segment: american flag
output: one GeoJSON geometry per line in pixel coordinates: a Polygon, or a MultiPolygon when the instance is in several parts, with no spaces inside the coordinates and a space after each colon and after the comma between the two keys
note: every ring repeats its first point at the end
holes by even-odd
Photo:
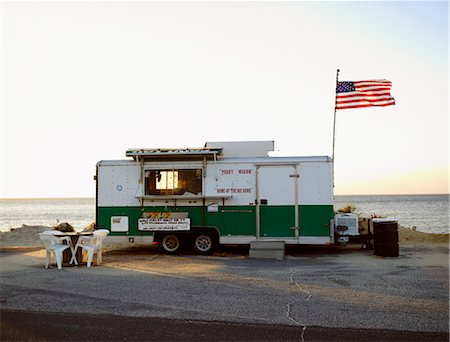
{"type": "Polygon", "coordinates": [[[337,82],[336,95],[336,109],[341,109],[356,108],[374,106],[384,106],[395,105],[395,100],[390,94],[392,83],[387,80],[368,80],[364,81],[349,81],[337,82]]]}

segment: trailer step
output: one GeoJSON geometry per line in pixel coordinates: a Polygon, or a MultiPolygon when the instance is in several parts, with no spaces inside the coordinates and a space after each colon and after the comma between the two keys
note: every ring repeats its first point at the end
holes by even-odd
{"type": "Polygon", "coordinates": [[[285,252],[285,245],[284,241],[253,241],[250,243],[249,258],[270,259],[283,260],[285,252]]]}

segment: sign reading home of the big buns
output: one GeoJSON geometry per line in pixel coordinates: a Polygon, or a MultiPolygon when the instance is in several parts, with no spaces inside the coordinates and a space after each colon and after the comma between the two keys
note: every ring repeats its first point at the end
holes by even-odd
{"type": "Polygon", "coordinates": [[[185,231],[190,230],[190,219],[188,218],[181,219],[177,218],[161,218],[157,219],[147,218],[138,218],[138,229],[141,231],[185,231]]]}

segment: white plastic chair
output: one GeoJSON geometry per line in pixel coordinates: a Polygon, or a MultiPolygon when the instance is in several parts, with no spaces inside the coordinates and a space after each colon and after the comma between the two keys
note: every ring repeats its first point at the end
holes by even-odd
{"type": "Polygon", "coordinates": [[[97,255],[97,260],[96,264],[98,265],[102,263],[102,254],[103,242],[109,233],[109,231],[105,229],[101,229],[94,231],[92,236],[80,236],[76,245],[72,260],[76,260],[75,259],[76,254],[79,247],[87,251],[88,255],[87,262],[88,269],[91,265],[94,253],[98,254],[97,255]]]}
{"type": "MultiPolygon", "coordinates": [[[[43,241],[46,251],[46,264],[45,268],[48,268],[51,262],[51,256],[53,253],[58,269],[62,270],[62,265],[63,253],[66,249],[70,248],[73,257],[74,249],[70,237],[66,236],[62,237],[58,237],[59,234],[52,231],[47,231],[39,234],[40,239],[43,241]],[[67,244],[63,244],[63,240],[67,242],[67,244]]],[[[75,259],[75,263],[78,264],[76,260],[75,259]]]]}

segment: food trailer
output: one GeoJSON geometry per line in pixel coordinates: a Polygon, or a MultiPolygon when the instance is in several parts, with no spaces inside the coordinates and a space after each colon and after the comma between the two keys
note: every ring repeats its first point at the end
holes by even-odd
{"type": "MultiPolygon", "coordinates": [[[[176,253],[186,246],[192,247],[198,254],[209,254],[220,244],[249,244],[255,241],[282,241],[286,244],[326,245],[335,243],[333,200],[333,171],[331,158],[326,156],[294,157],[282,157],[268,156],[274,148],[274,141],[252,141],[248,142],[208,142],[201,148],[151,149],[128,149],[124,160],[104,160],[97,163],[96,184],[96,227],[110,229],[109,239],[114,241],[147,244],[158,243],[163,251],[170,254],[176,253]]],[[[340,229],[340,238],[344,235],[340,229]]]]}

